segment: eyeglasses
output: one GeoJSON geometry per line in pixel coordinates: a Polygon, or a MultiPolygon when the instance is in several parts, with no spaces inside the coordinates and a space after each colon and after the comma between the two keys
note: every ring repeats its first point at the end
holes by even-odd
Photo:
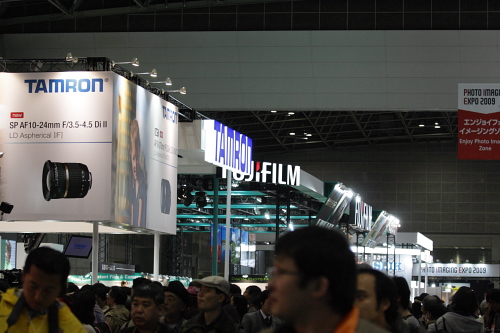
{"type": "Polygon", "coordinates": [[[279,277],[283,275],[291,275],[300,276],[301,274],[300,272],[296,272],[290,271],[285,270],[274,267],[271,267],[267,272],[269,278],[272,279],[279,277]]]}

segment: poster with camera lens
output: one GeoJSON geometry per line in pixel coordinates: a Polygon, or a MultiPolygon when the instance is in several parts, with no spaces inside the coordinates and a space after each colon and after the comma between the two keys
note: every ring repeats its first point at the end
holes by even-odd
{"type": "Polygon", "coordinates": [[[0,159],[2,200],[14,205],[13,211],[4,218],[11,220],[102,221],[115,221],[127,225],[168,233],[175,233],[176,206],[171,191],[176,188],[177,162],[177,108],[171,104],[120,76],[111,72],[56,72],[34,73],[0,73],[0,149],[5,155],[0,159]]]}
{"type": "Polygon", "coordinates": [[[172,234],[176,234],[176,214],[177,162],[178,110],[176,106],[164,100],[118,75],[114,73],[113,116],[113,135],[114,139],[113,152],[113,212],[114,220],[123,224],[172,234]]]}
{"type": "Polygon", "coordinates": [[[14,205],[14,210],[3,219],[16,220],[107,221],[111,216],[110,201],[111,195],[112,110],[113,74],[109,72],[33,72],[29,73],[0,73],[0,151],[4,151],[4,156],[0,159],[2,199],[14,205]]]}

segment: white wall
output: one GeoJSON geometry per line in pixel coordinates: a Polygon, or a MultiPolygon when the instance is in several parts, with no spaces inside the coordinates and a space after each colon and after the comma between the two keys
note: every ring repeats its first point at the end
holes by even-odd
{"type": "Polygon", "coordinates": [[[116,61],[128,61],[137,56],[141,63],[141,67],[123,66],[137,72],[147,72],[156,67],[159,74],[158,81],[170,76],[176,89],[186,85],[189,95],[178,95],[179,99],[197,110],[320,110],[353,109],[453,110],[457,108],[457,83],[499,82],[499,31],[288,31],[240,32],[91,33],[45,34],[7,34],[2,36],[4,45],[0,45],[4,58],[26,58],[30,59],[63,58],[69,51],[75,56],[104,56],[116,61]]]}

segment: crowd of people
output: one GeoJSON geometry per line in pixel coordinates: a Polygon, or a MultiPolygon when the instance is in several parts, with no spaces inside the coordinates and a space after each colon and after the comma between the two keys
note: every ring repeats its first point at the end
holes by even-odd
{"type": "Polygon", "coordinates": [[[171,281],[168,286],[143,278],[136,278],[131,286],[107,287],[100,283],[80,287],[66,283],[70,268],[68,259],[60,252],[44,247],[36,249],[28,255],[23,272],[23,287],[2,290],[0,305],[0,332],[62,333],[66,332],[89,333],[257,333],[263,331],[269,333],[415,333],[419,332],[454,333],[500,333],[500,289],[490,289],[484,302],[479,306],[474,291],[467,287],[459,287],[447,307],[439,296],[423,294],[410,302],[411,293],[405,278],[391,277],[366,265],[357,265],[347,239],[339,231],[315,227],[306,227],[284,235],[276,242],[275,261],[267,288],[263,291],[257,286],[248,286],[243,293],[240,287],[219,276],[209,276],[195,281],[187,288],[179,281],[171,281]]]}

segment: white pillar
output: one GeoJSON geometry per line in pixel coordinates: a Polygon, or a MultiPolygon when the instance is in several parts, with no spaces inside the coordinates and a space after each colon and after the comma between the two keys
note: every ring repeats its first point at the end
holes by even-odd
{"type": "Polygon", "coordinates": [[[153,273],[153,277],[154,281],[158,281],[159,279],[159,266],[160,240],[160,234],[156,232],[154,234],[154,254],[153,273]]]}
{"type": "Polygon", "coordinates": [[[428,283],[428,271],[429,265],[426,261],[425,266],[425,270],[426,272],[425,277],[425,281],[424,292],[427,293],[428,283]]]}
{"type": "Polygon", "coordinates": [[[415,296],[420,296],[421,292],[421,288],[420,287],[421,283],[421,279],[422,261],[422,257],[421,252],[418,257],[419,263],[419,270],[417,290],[418,290],[418,295],[415,296]]]}
{"type": "Polygon", "coordinates": [[[231,213],[231,199],[232,177],[232,171],[228,170],[226,181],[227,181],[227,185],[226,208],[226,230],[225,253],[224,277],[224,278],[229,281],[230,253],[230,248],[231,250],[230,241],[230,229],[231,223],[230,225],[231,213]]]}
{"type": "Polygon", "coordinates": [[[98,265],[99,243],[99,222],[95,221],[93,223],[92,254],[92,260],[91,264],[92,268],[92,284],[94,284],[98,282],[98,265]]]}

